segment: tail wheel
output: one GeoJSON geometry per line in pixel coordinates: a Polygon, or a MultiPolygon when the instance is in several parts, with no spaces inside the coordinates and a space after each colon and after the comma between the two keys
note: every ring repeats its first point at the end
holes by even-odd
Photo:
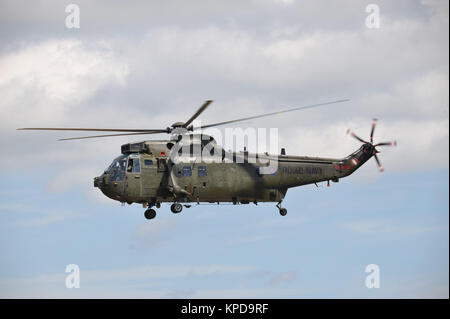
{"type": "Polygon", "coordinates": [[[171,205],[171,209],[172,213],[176,214],[181,212],[183,208],[183,206],[179,203],[175,203],[171,205]]]}

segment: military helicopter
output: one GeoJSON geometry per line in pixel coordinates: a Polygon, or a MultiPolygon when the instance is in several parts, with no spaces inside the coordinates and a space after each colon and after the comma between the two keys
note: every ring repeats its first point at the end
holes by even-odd
{"type": "MultiPolygon", "coordinates": [[[[167,133],[172,135],[169,140],[151,140],[121,145],[121,153],[101,175],[94,178],[94,187],[98,187],[106,196],[123,204],[141,203],[145,209],[144,217],[151,220],[157,216],[154,208],[160,208],[162,203],[171,203],[171,211],[176,214],[183,210],[183,206],[187,208],[191,207],[191,203],[221,203],[244,204],[264,202],[275,202],[280,214],[284,217],[288,211],[281,204],[289,188],[322,182],[337,182],[342,178],[350,175],[371,158],[374,157],[380,171],[384,171],[377,155],[379,146],[396,146],[397,142],[374,143],[373,139],[376,123],[375,118],[371,128],[369,142],[350,131],[346,132],[362,143],[361,147],[344,158],[325,158],[287,155],[283,147],[279,154],[251,154],[246,150],[239,152],[224,150],[212,136],[194,132],[198,129],[191,125],[213,101],[208,99],[186,122],[177,122],[164,129],[36,128],[21,128],[17,130],[87,131],[104,132],[116,132],[109,134],[59,139],[66,140],[167,133]]],[[[342,102],[349,100],[338,100],[329,102],[293,108],[281,111],[205,125],[201,129],[214,127],[342,102]]]]}

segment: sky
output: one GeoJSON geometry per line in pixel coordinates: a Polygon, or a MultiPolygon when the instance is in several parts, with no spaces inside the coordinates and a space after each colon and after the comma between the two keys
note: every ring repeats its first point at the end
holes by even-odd
{"type": "MultiPolygon", "coordinates": [[[[0,298],[435,298],[449,298],[449,100],[448,1],[309,1],[285,0],[239,1],[75,1],[0,1],[0,146],[3,155],[0,159],[0,298]],[[379,173],[372,159],[354,174],[328,187],[323,183],[290,189],[283,203],[289,214],[280,217],[274,203],[255,205],[200,205],[172,215],[168,203],[161,206],[154,220],[145,220],[141,204],[121,206],[93,187],[93,177],[98,176],[120,153],[120,145],[143,138],[124,137],[58,142],[58,138],[77,136],[72,133],[15,131],[20,127],[59,127],[164,128],[178,121],[186,121],[205,100],[215,100],[200,117],[205,124],[344,98],[351,101],[244,123],[245,127],[278,128],[279,145],[291,154],[342,158],[361,146],[346,134],[348,128],[367,139],[373,118],[379,119],[374,141],[397,140],[397,148],[383,148],[380,158],[386,171],[379,173]],[[66,265],[77,264],[80,270],[80,288],[66,288],[66,265]],[[80,10],[80,28],[66,27],[66,6],[74,2],[80,10]],[[379,266],[380,288],[366,288],[367,265],[379,266]],[[379,28],[370,28],[367,24],[369,3],[379,7],[379,28]]],[[[167,135],[156,135],[149,138],[164,139],[167,135]]]]}

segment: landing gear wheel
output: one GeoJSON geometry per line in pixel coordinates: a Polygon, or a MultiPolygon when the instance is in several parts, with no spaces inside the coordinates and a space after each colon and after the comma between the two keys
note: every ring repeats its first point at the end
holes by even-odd
{"type": "Polygon", "coordinates": [[[171,209],[172,213],[176,214],[181,212],[183,208],[183,206],[179,203],[175,203],[171,205],[171,209]]]}
{"type": "Polygon", "coordinates": [[[285,208],[281,208],[280,207],[279,212],[281,216],[285,216],[287,213],[287,209],[285,208]]]}
{"type": "Polygon", "coordinates": [[[145,218],[148,219],[152,219],[156,217],[156,211],[153,209],[147,209],[144,213],[145,218]]]}

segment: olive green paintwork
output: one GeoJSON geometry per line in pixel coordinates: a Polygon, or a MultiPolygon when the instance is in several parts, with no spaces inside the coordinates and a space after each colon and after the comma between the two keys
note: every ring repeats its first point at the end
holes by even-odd
{"type": "Polygon", "coordinates": [[[128,155],[139,159],[140,167],[140,172],[125,172],[123,179],[118,181],[111,181],[111,174],[107,171],[100,176],[95,178],[94,185],[100,188],[105,195],[121,202],[134,203],[141,203],[145,206],[158,204],[164,202],[231,202],[235,203],[264,202],[281,202],[289,188],[325,181],[332,181],[336,182],[352,173],[367,161],[376,153],[374,146],[369,143],[365,143],[355,152],[344,158],[318,158],[282,155],[272,156],[265,154],[250,154],[243,152],[231,154],[226,152],[221,153],[229,157],[222,157],[219,162],[197,161],[199,158],[191,157],[172,164],[168,155],[171,151],[168,147],[171,141],[146,141],[147,152],[128,155]],[[268,165],[260,163],[269,159],[276,162],[278,167],[273,174],[259,174],[259,168],[268,165]],[[256,163],[250,163],[245,160],[253,155],[257,158],[256,163]],[[191,176],[183,176],[183,170],[191,171],[191,176]]]}

